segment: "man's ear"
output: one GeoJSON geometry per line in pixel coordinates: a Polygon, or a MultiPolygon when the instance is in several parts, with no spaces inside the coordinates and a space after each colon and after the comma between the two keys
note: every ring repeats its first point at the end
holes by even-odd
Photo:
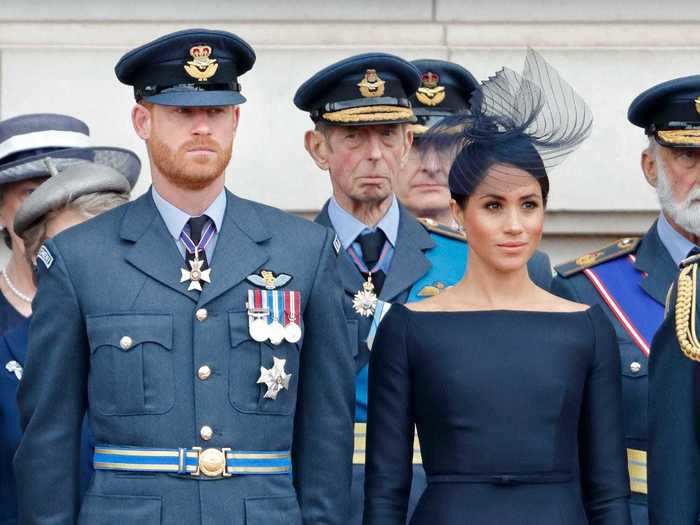
{"type": "Polygon", "coordinates": [[[233,108],[233,112],[232,112],[234,120],[234,132],[236,131],[240,121],[240,106],[234,106],[233,108]]]}
{"type": "Polygon", "coordinates": [[[133,108],[131,113],[132,123],[134,129],[139,137],[145,141],[149,139],[151,135],[152,123],[152,107],[147,107],[144,105],[137,103],[133,108]]]}
{"type": "Polygon", "coordinates": [[[655,188],[657,187],[658,179],[656,155],[648,148],[641,153],[641,167],[648,183],[655,188]]]}
{"type": "Polygon", "coordinates": [[[401,153],[400,163],[400,167],[404,168],[408,160],[408,156],[410,152],[413,142],[413,132],[408,125],[403,124],[404,132],[403,149],[401,153]]]}
{"type": "Polygon", "coordinates": [[[329,169],[329,158],[330,148],[328,143],[328,139],[324,133],[314,130],[308,130],[304,136],[304,142],[305,148],[316,164],[321,170],[328,171],[329,169]]]}

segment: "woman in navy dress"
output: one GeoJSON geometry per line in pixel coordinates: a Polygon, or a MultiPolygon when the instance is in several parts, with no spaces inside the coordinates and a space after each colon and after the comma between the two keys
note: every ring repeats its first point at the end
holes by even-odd
{"type": "Polygon", "coordinates": [[[540,56],[530,50],[522,76],[506,69],[484,83],[480,108],[472,116],[449,119],[434,130],[432,140],[458,140],[458,154],[450,172],[451,208],[456,221],[462,225],[469,244],[469,266],[461,282],[436,297],[406,306],[392,305],[376,334],[370,363],[365,515],[365,525],[404,525],[410,487],[414,424],[418,431],[428,483],[410,523],[416,525],[629,525],[628,482],[621,413],[620,361],[613,329],[602,310],[563,300],[537,287],[528,277],[527,262],[540,242],[549,187],[547,170],[589,135],[591,116],[585,104],[540,56]]]}

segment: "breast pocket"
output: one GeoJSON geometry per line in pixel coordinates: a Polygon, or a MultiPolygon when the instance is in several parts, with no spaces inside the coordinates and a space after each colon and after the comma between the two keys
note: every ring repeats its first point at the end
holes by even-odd
{"type": "Polygon", "coordinates": [[[90,407],[105,415],[154,415],[167,413],[173,406],[175,399],[174,372],[172,351],[173,341],[173,317],[168,314],[124,314],[110,314],[86,317],[86,323],[91,352],[91,368],[89,385],[90,407]]]}
{"type": "Polygon", "coordinates": [[[296,343],[283,342],[276,346],[269,342],[259,343],[253,340],[249,334],[247,311],[229,312],[229,322],[231,345],[229,360],[229,398],[232,405],[236,410],[246,413],[278,415],[289,415],[295,408],[299,376],[300,352],[303,338],[296,343]],[[275,399],[266,395],[271,387],[264,381],[275,378],[287,386],[280,387],[275,399]]]}

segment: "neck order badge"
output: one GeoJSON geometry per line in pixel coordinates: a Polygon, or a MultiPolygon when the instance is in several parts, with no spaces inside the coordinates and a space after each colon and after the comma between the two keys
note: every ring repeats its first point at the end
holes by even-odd
{"type": "Polygon", "coordinates": [[[193,259],[188,261],[190,268],[189,270],[182,268],[180,282],[190,281],[188,291],[195,290],[202,291],[202,283],[211,283],[211,269],[202,267],[206,264],[206,259],[200,259],[199,254],[203,252],[213,237],[215,230],[214,223],[210,221],[204,229],[199,240],[196,244],[184,230],[180,233],[180,239],[188,253],[194,255],[193,259]]]}
{"type": "Polygon", "coordinates": [[[388,253],[390,246],[389,240],[385,242],[379,257],[372,269],[369,269],[361,259],[357,255],[351,245],[348,249],[347,252],[362,274],[367,274],[367,280],[363,284],[362,290],[357,291],[353,299],[353,307],[356,313],[364,317],[368,317],[374,314],[378,299],[372,279],[372,274],[378,271],[384,259],[388,253]]]}

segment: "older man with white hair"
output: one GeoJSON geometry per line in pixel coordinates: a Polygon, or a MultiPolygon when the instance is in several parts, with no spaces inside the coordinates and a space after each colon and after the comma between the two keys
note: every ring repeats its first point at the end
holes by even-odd
{"type": "Polygon", "coordinates": [[[677,275],[679,263],[697,246],[700,235],[700,132],[700,75],[672,80],[653,87],[638,96],[629,107],[628,117],[631,123],[645,129],[650,144],[641,153],[641,166],[647,182],[656,189],[661,208],[660,216],[642,238],[624,238],[609,246],[585,255],[556,268],[557,274],[553,284],[553,291],[564,297],[587,304],[600,304],[616,328],[621,356],[625,430],[631,489],[631,514],[635,525],[647,524],[647,457],[650,423],[648,415],[648,361],[651,343],[664,317],[664,306],[669,288],[677,275]]]}

